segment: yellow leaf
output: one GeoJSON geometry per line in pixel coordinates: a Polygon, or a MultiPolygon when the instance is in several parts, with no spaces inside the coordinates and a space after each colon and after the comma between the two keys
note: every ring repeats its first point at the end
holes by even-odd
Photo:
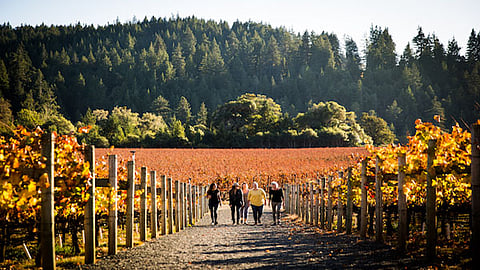
{"type": "Polygon", "coordinates": [[[30,193],[34,193],[36,190],[36,186],[35,182],[32,181],[28,186],[28,192],[30,193]]]}
{"type": "Polygon", "coordinates": [[[12,168],[16,169],[20,167],[20,164],[17,158],[15,158],[13,162],[12,168]]]}
{"type": "Polygon", "coordinates": [[[31,197],[29,201],[29,205],[32,207],[36,205],[37,203],[37,199],[33,197],[31,197]]]}

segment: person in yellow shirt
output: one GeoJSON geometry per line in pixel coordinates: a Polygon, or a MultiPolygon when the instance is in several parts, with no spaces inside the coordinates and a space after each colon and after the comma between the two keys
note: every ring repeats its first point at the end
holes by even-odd
{"type": "Polygon", "coordinates": [[[261,218],[263,211],[263,206],[265,203],[266,197],[266,193],[262,188],[258,188],[258,184],[259,183],[255,182],[253,184],[253,188],[249,191],[248,196],[248,201],[249,201],[251,206],[252,206],[253,215],[255,224],[253,225],[261,224],[261,218]]]}

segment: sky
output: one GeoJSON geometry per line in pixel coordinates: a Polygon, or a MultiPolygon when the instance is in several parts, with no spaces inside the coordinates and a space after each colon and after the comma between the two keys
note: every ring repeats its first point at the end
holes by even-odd
{"type": "Polygon", "coordinates": [[[400,1],[380,0],[240,0],[233,1],[227,0],[78,0],[0,0],[0,23],[8,23],[14,27],[22,25],[66,25],[79,23],[85,25],[105,25],[116,21],[125,22],[132,21],[135,16],[139,21],[146,17],[167,18],[174,16],[186,17],[191,16],[208,20],[225,21],[231,24],[236,21],[244,22],[249,21],[266,23],[274,27],[283,27],[296,33],[308,31],[318,33],[324,31],[336,34],[342,43],[347,36],[353,38],[360,50],[364,50],[371,26],[377,26],[388,29],[396,45],[397,53],[401,54],[406,46],[418,32],[418,27],[421,26],[425,34],[435,34],[446,48],[449,40],[455,38],[464,53],[472,28],[478,33],[480,29],[480,0],[404,0],[400,1]]]}

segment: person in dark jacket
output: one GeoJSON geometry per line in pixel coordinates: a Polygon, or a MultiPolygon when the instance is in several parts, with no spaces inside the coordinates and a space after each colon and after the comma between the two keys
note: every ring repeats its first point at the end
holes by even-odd
{"type": "Polygon", "coordinates": [[[271,184],[271,188],[269,192],[269,204],[271,204],[273,216],[273,225],[279,224],[280,222],[280,212],[284,197],[282,189],[280,188],[279,187],[277,182],[272,182],[271,184]]]}
{"type": "Polygon", "coordinates": [[[240,209],[244,204],[243,198],[243,194],[238,183],[234,183],[231,190],[229,192],[229,204],[231,208],[232,221],[234,225],[236,220],[237,225],[238,223],[239,225],[240,217],[240,209]],[[235,215],[236,213],[236,217],[235,219],[235,215]]]}
{"type": "Polygon", "coordinates": [[[216,225],[218,224],[217,219],[217,212],[219,204],[221,205],[221,201],[220,192],[217,187],[216,183],[212,183],[209,188],[206,194],[209,200],[208,201],[209,208],[211,213],[212,225],[216,225]]]}

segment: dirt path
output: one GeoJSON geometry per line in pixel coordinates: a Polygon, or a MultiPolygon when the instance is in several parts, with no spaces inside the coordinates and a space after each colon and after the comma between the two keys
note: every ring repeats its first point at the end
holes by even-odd
{"type": "MultiPolygon", "coordinates": [[[[280,225],[272,225],[272,219],[270,207],[266,207],[262,220],[264,224],[259,226],[247,225],[231,225],[229,206],[222,206],[219,210],[219,225],[214,226],[210,224],[210,218],[207,214],[196,226],[190,227],[179,233],[164,236],[119,254],[99,259],[96,265],[84,265],[81,269],[403,269],[407,266],[412,268],[411,261],[400,259],[391,247],[383,245],[379,245],[369,241],[361,241],[357,236],[350,236],[319,233],[316,229],[309,227],[301,227],[289,221],[285,221],[280,225]]],[[[250,216],[250,222],[254,219],[250,216]]]]}

